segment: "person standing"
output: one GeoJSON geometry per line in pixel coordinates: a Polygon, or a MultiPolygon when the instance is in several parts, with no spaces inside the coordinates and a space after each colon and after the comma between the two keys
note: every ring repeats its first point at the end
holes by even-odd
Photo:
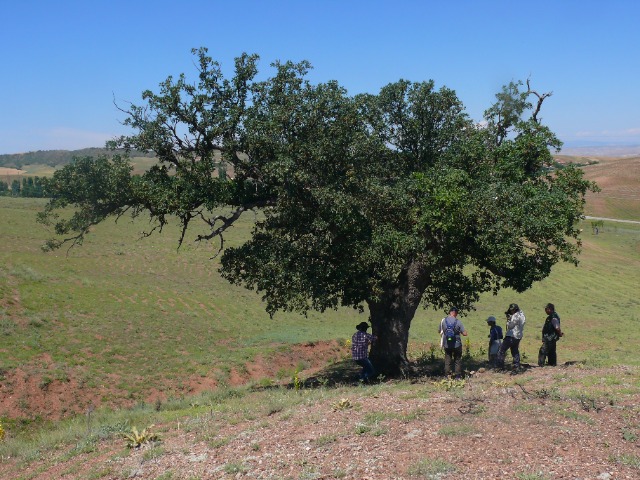
{"type": "Polygon", "coordinates": [[[353,334],[351,347],[352,353],[352,359],[363,368],[360,374],[360,380],[367,382],[375,376],[375,370],[368,356],[369,345],[376,341],[376,336],[367,332],[369,326],[367,322],[362,322],[355,327],[357,331],[353,334]]]}
{"type": "Polygon", "coordinates": [[[504,369],[505,361],[506,351],[510,350],[513,360],[513,369],[512,373],[518,373],[520,370],[520,360],[519,345],[524,333],[524,327],[526,319],[524,313],[517,304],[512,303],[505,313],[507,320],[505,337],[498,351],[497,358],[497,364],[498,368],[504,369]]]}
{"type": "Polygon", "coordinates": [[[448,316],[442,319],[439,326],[439,332],[441,335],[441,345],[444,351],[444,372],[446,376],[451,375],[451,364],[453,359],[455,366],[455,378],[458,379],[462,378],[462,345],[460,335],[467,336],[467,332],[462,323],[457,317],[458,311],[457,307],[452,307],[449,312],[448,316]]]}
{"type": "Polygon", "coordinates": [[[497,360],[497,355],[500,347],[502,343],[503,335],[503,331],[501,327],[496,324],[496,316],[489,316],[486,321],[490,328],[489,337],[489,349],[488,347],[489,365],[491,367],[495,367],[497,360]]]}
{"type": "Polygon", "coordinates": [[[560,318],[555,309],[554,304],[548,303],[545,307],[545,312],[547,315],[542,331],[542,345],[539,351],[538,364],[542,368],[545,364],[545,358],[548,366],[557,366],[557,361],[556,344],[558,339],[564,335],[560,326],[560,318]]]}

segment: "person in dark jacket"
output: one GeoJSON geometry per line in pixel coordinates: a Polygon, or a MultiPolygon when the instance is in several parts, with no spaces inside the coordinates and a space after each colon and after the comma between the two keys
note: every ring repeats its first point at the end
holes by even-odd
{"type": "Polygon", "coordinates": [[[503,331],[501,327],[496,324],[496,316],[489,316],[486,321],[490,328],[489,336],[489,346],[488,350],[489,360],[489,367],[496,367],[497,358],[497,354],[502,343],[503,335],[503,331]]]}
{"type": "Polygon", "coordinates": [[[539,351],[538,364],[541,367],[545,365],[545,359],[548,366],[557,366],[557,357],[556,346],[558,339],[564,335],[561,329],[559,316],[555,310],[554,304],[548,303],[545,307],[545,311],[547,315],[542,331],[542,345],[539,351]]]}

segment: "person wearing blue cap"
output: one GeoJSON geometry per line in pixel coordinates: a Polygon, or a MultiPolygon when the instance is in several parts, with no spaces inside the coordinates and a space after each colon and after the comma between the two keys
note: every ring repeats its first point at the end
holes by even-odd
{"type": "Polygon", "coordinates": [[[488,347],[489,365],[491,367],[495,367],[497,359],[497,354],[502,343],[503,335],[503,331],[501,327],[496,324],[496,316],[489,316],[486,321],[490,328],[489,337],[489,349],[488,347]]]}

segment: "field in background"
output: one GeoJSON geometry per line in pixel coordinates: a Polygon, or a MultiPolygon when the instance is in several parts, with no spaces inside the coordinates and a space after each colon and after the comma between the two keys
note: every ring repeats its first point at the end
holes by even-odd
{"type": "MultiPolygon", "coordinates": [[[[216,272],[220,261],[210,258],[213,249],[188,242],[177,252],[178,231],[173,225],[162,234],[140,239],[140,231],[150,228],[143,220],[111,222],[96,227],[82,248],[45,254],[39,248],[49,233],[34,221],[45,200],[0,197],[0,240],[3,246],[0,256],[0,418],[54,418],[104,405],[117,407],[187,395],[248,380],[290,379],[298,370],[302,376],[324,361],[349,355],[342,343],[367,316],[349,309],[310,314],[308,318],[281,313],[269,319],[257,294],[223,281],[216,272]]],[[[596,236],[587,221],[583,223],[584,248],[580,266],[558,265],[550,277],[523,294],[506,291],[495,297],[487,295],[478,303],[477,310],[463,316],[474,352],[486,347],[486,317],[493,314],[502,322],[507,304],[517,302],[527,315],[526,335],[521,347],[527,363],[535,363],[544,314],[543,305],[548,302],[556,303],[566,335],[559,344],[559,363],[573,361],[595,365],[640,364],[639,298],[640,272],[640,225],[606,222],[596,236]]],[[[443,313],[425,309],[415,316],[410,337],[411,356],[418,357],[438,341],[437,324],[443,313]]],[[[608,172],[593,165],[585,170],[615,191],[618,185],[640,184],[637,157],[631,164],[611,162],[608,172]]],[[[252,219],[248,215],[226,240],[232,246],[249,235],[252,219]]],[[[618,209],[633,219],[640,219],[640,204],[632,198],[624,198],[618,209]]],[[[596,216],[615,216],[610,203],[606,210],[594,207],[590,197],[587,213],[596,216]]]]}
{"type": "MultiPolygon", "coordinates": [[[[53,166],[42,164],[29,164],[24,166],[20,169],[4,167],[0,166],[0,180],[10,185],[15,180],[22,181],[23,178],[30,177],[51,177],[59,169],[64,165],[53,166]]],[[[134,174],[142,174],[158,162],[155,158],[141,157],[132,157],[131,161],[134,168],[133,171],[134,174]]]]}
{"type": "Polygon", "coordinates": [[[600,186],[602,192],[587,194],[587,203],[585,214],[589,216],[622,219],[640,221],[640,157],[580,157],[558,156],[557,158],[564,162],[571,162],[585,165],[583,169],[587,179],[594,181],[600,186]],[[590,165],[586,164],[591,162],[598,162],[590,165]]]}

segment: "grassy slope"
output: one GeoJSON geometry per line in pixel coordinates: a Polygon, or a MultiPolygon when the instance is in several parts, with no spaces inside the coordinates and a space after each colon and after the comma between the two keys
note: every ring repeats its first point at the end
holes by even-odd
{"type": "MultiPolygon", "coordinates": [[[[116,403],[146,400],[155,388],[170,395],[184,393],[188,379],[214,377],[217,383],[228,381],[231,369],[241,370],[257,356],[277,350],[279,345],[350,337],[354,325],[365,318],[350,310],[311,314],[307,320],[293,314],[279,314],[271,320],[256,294],[228,284],[217,275],[218,261],[210,259],[211,251],[188,243],[176,252],[177,230],[169,228],[162,234],[139,240],[139,233],[148,226],[142,220],[132,223],[127,219],[98,226],[83,247],[44,255],[38,248],[48,233],[33,220],[44,201],[1,197],[0,204],[1,239],[3,246],[0,265],[0,368],[6,371],[19,367],[50,382],[77,379],[82,387],[98,389],[106,383],[113,387],[102,400],[116,403]]],[[[523,294],[505,291],[495,297],[488,295],[477,305],[478,310],[463,317],[474,351],[486,344],[486,317],[491,314],[502,320],[506,304],[518,302],[529,318],[522,346],[527,361],[535,363],[544,311],[541,306],[550,301],[557,305],[566,335],[559,345],[560,361],[585,361],[600,365],[640,364],[638,321],[640,273],[640,227],[608,223],[598,236],[593,235],[585,222],[584,249],[580,266],[558,265],[550,277],[523,294]]],[[[410,351],[415,357],[438,340],[436,331],[441,312],[426,310],[417,313],[411,330],[410,351]]],[[[228,238],[230,245],[250,234],[249,217],[228,238]]],[[[631,213],[637,217],[640,209],[629,201],[631,213]]]]}
{"type": "MultiPolygon", "coordinates": [[[[177,393],[190,376],[214,376],[224,384],[231,368],[240,368],[257,354],[266,354],[284,343],[294,343],[348,336],[361,318],[353,311],[314,313],[304,320],[294,314],[280,314],[271,320],[255,293],[230,285],[217,275],[218,261],[210,259],[212,251],[188,244],[176,252],[178,232],[170,228],[163,234],[140,240],[140,231],[149,226],[143,221],[132,223],[127,220],[98,226],[83,247],[51,254],[42,253],[39,248],[47,232],[35,223],[35,214],[45,201],[2,197],[0,201],[0,221],[5,226],[0,233],[3,248],[0,254],[0,303],[2,338],[0,364],[2,369],[27,368],[56,380],[79,376],[83,385],[97,388],[106,381],[115,382],[123,398],[145,400],[149,390],[170,385],[177,393]],[[43,359],[50,358],[45,369],[43,359]]],[[[250,222],[246,222],[234,230],[241,239],[249,234],[250,222]]]]}

